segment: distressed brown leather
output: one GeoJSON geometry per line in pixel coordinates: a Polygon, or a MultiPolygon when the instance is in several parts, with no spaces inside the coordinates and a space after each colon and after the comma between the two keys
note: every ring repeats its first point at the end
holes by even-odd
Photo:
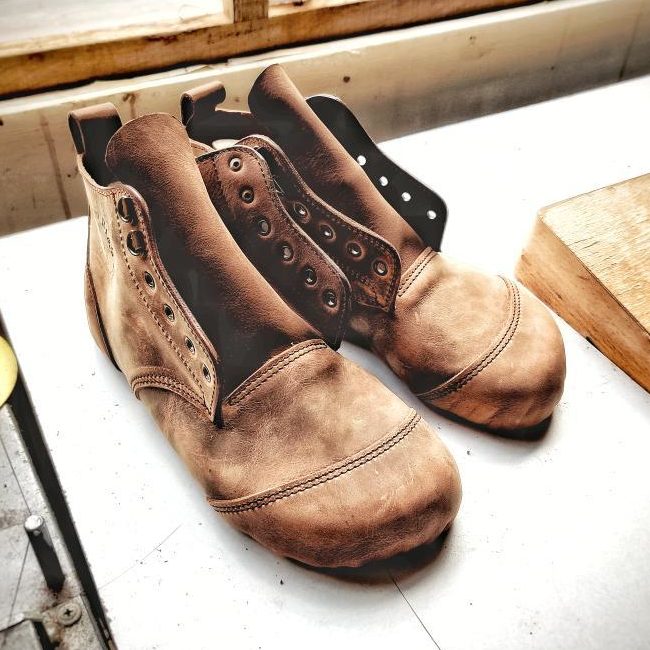
{"type": "MultiPolygon", "coordinates": [[[[208,144],[231,131],[239,137],[254,129],[264,134],[240,141],[261,150],[267,148],[275,161],[274,172],[280,184],[295,185],[297,191],[287,190],[292,200],[309,204],[315,216],[309,222],[295,219],[326,254],[336,261],[352,287],[351,317],[344,337],[373,350],[400,376],[425,403],[487,428],[501,430],[527,429],[549,418],[561,395],[565,376],[565,353],[560,333],[548,310],[526,290],[513,281],[474,270],[433,251],[384,199],[359,165],[318,118],[278,64],[267,67],[254,84],[248,99],[251,112],[214,110],[215,96],[206,85],[197,96],[203,107],[202,119],[193,124],[192,105],[193,91],[186,93],[184,117],[190,134],[208,144]],[[396,269],[399,273],[395,286],[374,304],[364,299],[363,287],[391,280],[396,269]],[[390,263],[384,276],[377,273],[377,240],[384,243],[390,263]],[[335,238],[323,237],[323,226],[335,232],[335,238]],[[288,167],[293,169],[293,182],[286,181],[288,167]],[[211,97],[212,105],[210,118],[206,110],[211,97]],[[372,245],[365,237],[374,236],[372,245]]],[[[291,305],[318,327],[294,298],[291,305]]],[[[218,102],[226,97],[222,85],[218,102]]]]}
{"type": "MultiPolygon", "coordinates": [[[[210,199],[184,129],[174,118],[160,113],[138,118],[121,127],[114,107],[105,105],[72,112],[69,121],[78,149],[78,164],[89,201],[89,227],[85,293],[90,329],[100,349],[112,359],[204,489],[210,503],[234,525],[274,551],[316,566],[355,566],[402,551],[432,540],[450,525],[458,509],[462,491],[455,462],[439,439],[417,414],[368,373],[340,356],[275,292],[234,241],[210,199]],[[88,172],[88,166],[101,171],[101,184],[88,172]],[[100,124],[99,151],[93,138],[100,124]]],[[[206,157],[213,182],[220,187],[219,201],[230,219],[252,219],[257,212],[274,213],[273,225],[291,227],[263,158],[251,148],[240,146],[223,155],[206,157]],[[244,164],[234,171],[229,165],[235,156],[244,164]],[[244,200],[244,188],[254,189],[252,201],[244,200]]],[[[309,294],[318,301],[326,287],[339,293],[341,309],[348,308],[350,288],[342,272],[312,246],[292,259],[298,265],[319,264],[317,290],[309,294]]],[[[338,321],[341,312],[327,306],[323,311],[325,327],[338,321]]]]}

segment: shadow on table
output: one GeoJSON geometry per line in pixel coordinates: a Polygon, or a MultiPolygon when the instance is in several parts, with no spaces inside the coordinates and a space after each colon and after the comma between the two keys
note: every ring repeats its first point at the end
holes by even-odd
{"type": "Polygon", "coordinates": [[[398,579],[413,576],[431,565],[444,549],[446,541],[450,528],[431,543],[423,545],[407,552],[396,555],[388,559],[369,563],[361,567],[321,568],[315,568],[299,562],[291,560],[291,562],[308,570],[328,576],[343,581],[364,584],[386,584],[393,583],[398,579]]]}
{"type": "Polygon", "coordinates": [[[505,439],[527,442],[533,442],[540,441],[546,434],[550,427],[553,418],[553,414],[541,422],[530,427],[511,430],[498,429],[483,425],[479,425],[447,411],[436,407],[427,405],[427,408],[433,412],[443,416],[453,422],[505,439]]]}

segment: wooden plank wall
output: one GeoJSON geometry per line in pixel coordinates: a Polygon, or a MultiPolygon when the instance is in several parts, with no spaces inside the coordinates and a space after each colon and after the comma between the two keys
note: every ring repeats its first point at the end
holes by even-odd
{"type": "Polygon", "coordinates": [[[385,139],[631,77],[650,70],[650,11],[647,0],[565,0],[340,41],[292,49],[216,65],[120,81],[98,82],[81,88],[0,102],[0,145],[3,172],[0,176],[0,235],[86,213],[85,198],[77,174],[66,118],[68,110],[98,102],[113,101],[125,120],[152,111],[163,111],[178,115],[178,98],[184,90],[217,77],[223,81],[228,89],[228,107],[245,106],[248,89],[258,73],[271,62],[281,62],[304,93],[330,92],[344,98],[376,139],[385,139]]]}

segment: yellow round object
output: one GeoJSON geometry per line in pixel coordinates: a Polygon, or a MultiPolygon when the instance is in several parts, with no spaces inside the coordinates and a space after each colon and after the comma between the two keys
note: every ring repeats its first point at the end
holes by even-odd
{"type": "Polygon", "coordinates": [[[0,337],[0,406],[3,405],[10,395],[16,383],[18,370],[17,361],[12,349],[9,344],[4,338],[0,337]]]}

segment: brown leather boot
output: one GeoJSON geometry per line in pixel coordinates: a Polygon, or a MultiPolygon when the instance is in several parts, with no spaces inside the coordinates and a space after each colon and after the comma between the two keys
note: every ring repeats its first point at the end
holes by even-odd
{"type": "MultiPolygon", "coordinates": [[[[405,185],[394,190],[392,177],[377,175],[377,188],[364,171],[387,163],[373,143],[350,126],[348,109],[333,108],[334,98],[312,98],[306,102],[280,67],[274,64],[260,75],[249,94],[250,113],[214,109],[226,97],[222,84],[209,84],[183,95],[182,112],[189,135],[210,145],[214,140],[256,133],[269,137],[245,138],[240,144],[254,146],[268,158],[292,220],[342,271],[352,287],[352,308],[345,337],[375,351],[426,404],[493,430],[518,430],[536,426],[550,416],[561,395],[565,374],[565,354],[560,332],[547,309],[525,289],[510,279],[482,273],[446,258],[433,249],[440,244],[441,230],[432,225],[445,208],[441,199],[402,171],[395,172],[405,185]],[[327,117],[341,141],[324,125],[310,105],[327,117]],[[363,148],[355,160],[341,143],[363,148]],[[402,216],[392,207],[402,202],[402,216]]],[[[320,329],[319,322],[305,308],[302,295],[290,296],[268,272],[264,262],[254,261],[298,312],[320,329]]]]}
{"type": "MultiPolygon", "coordinates": [[[[126,377],[136,395],[147,405],[160,427],[206,491],[209,502],[235,526],[276,552],[316,566],[354,566],[403,551],[432,540],[448,527],[457,512],[462,492],[455,462],[439,439],[417,414],[370,375],[329,348],[314,328],[291,310],[239,249],[210,200],[184,128],[174,118],[160,113],[139,118],[122,126],[113,105],[105,104],[71,113],[70,124],[90,210],[86,278],[86,300],[90,327],[97,344],[126,377]]],[[[217,171],[213,180],[228,195],[224,205],[231,209],[241,205],[270,210],[278,198],[265,162],[254,150],[242,148],[223,158],[223,175],[217,171]]],[[[294,292],[316,297],[334,341],[348,305],[349,284],[338,270],[316,269],[318,259],[304,258],[294,292]]]]}

